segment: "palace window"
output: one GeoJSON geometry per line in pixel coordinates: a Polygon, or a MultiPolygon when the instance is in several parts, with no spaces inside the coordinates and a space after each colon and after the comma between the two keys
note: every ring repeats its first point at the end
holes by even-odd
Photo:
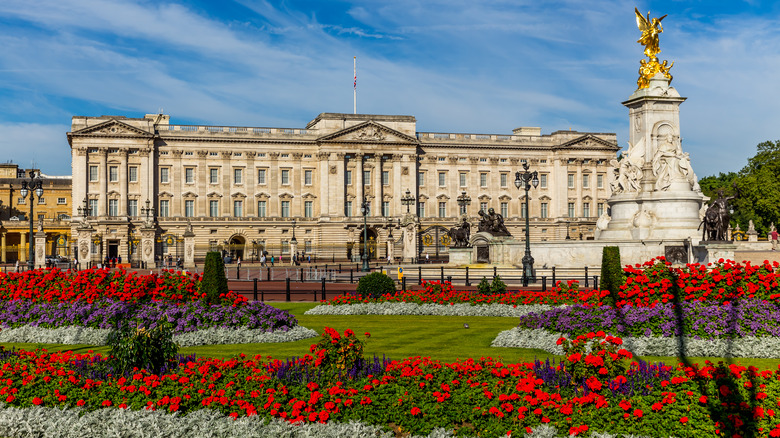
{"type": "Polygon", "coordinates": [[[446,202],[439,202],[439,206],[438,204],[439,211],[438,211],[440,219],[441,218],[445,218],[446,216],[446,202]]]}
{"type": "Polygon", "coordinates": [[[547,184],[548,176],[546,173],[539,175],[540,181],[540,188],[545,189],[547,188],[547,184]]]}
{"type": "Polygon", "coordinates": [[[584,204],[583,202],[583,217],[590,217],[590,204],[589,202],[585,202],[584,204]]]}
{"type": "Polygon", "coordinates": [[[209,180],[210,184],[218,184],[218,180],[219,170],[218,168],[210,168],[209,171],[209,180]]]}
{"type": "Polygon", "coordinates": [[[480,211],[485,212],[487,212],[488,209],[487,202],[481,202],[480,205],[480,211]]]}
{"type": "Polygon", "coordinates": [[[575,216],[575,203],[571,202],[569,202],[568,205],[568,217],[570,218],[574,218],[575,216]]]}
{"type": "Polygon", "coordinates": [[[352,183],[352,171],[350,170],[346,170],[344,179],[346,185],[351,185],[352,183]]]}
{"type": "Polygon", "coordinates": [[[185,183],[194,183],[194,173],[195,169],[193,168],[185,168],[185,183]]]}
{"type": "Polygon", "coordinates": [[[289,169],[285,169],[281,170],[281,184],[284,185],[289,185],[289,176],[290,172],[289,169]]]}
{"type": "Polygon", "coordinates": [[[168,217],[169,215],[169,200],[160,200],[159,203],[159,214],[157,214],[161,217],[168,217]]]}
{"type": "Polygon", "coordinates": [[[567,187],[570,188],[575,188],[575,174],[571,174],[571,173],[567,175],[567,187]]]}
{"type": "Polygon", "coordinates": [[[160,168],[160,182],[163,183],[168,183],[169,181],[169,169],[167,168],[160,168]]]}
{"type": "Polygon", "coordinates": [[[423,185],[424,187],[425,176],[425,172],[421,171],[419,172],[418,173],[418,186],[422,187],[423,185]]]}
{"type": "Polygon", "coordinates": [[[118,182],[119,177],[118,176],[118,167],[116,166],[109,166],[109,181],[112,182],[118,182]]]}
{"type": "Polygon", "coordinates": [[[98,216],[98,200],[96,199],[89,199],[89,201],[88,202],[91,216],[98,216]]]}
{"type": "Polygon", "coordinates": [[[130,199],[132,200],[128,200],[128,216],[133,217],[137,217],[138,215],[138,201],[134,199],[130,199]]]}
{"type": "Polygon", "coordinates": [[[312,218],[313,216],[313,201],[305,201],[304,204],[304,217],[308,218],[312,218]]]}
{"type": "Polygon", "coordinates": [[[600,217],[604,212],[604,204],[602,203],[598,203],[597,206],[597,216],[600,217]]]}
{"type": "Polygon", "coordinates": [[[242,170],[241,168],[238,168],[234,169],[234,184],[242,184],[242,170]]]}
{"type": "Polygon", "coordinates": [[[290,217],[290,201],[286,200],[282,200],[284,201],[281,201],[281,217],[285,218],[290,217]]]}
{"type": "Polygon", "coordinates": [[[382,185],[389,185],[389,171],[382,171],[382,185]]]}
{"type": "Polygon", "coordinates": [[[267,201],[263,200],[259,200],[261,201],[258,201],[257,214],[258,217],[266,217],[267,215],[267,201]]]}
{"type": "MultiPolygon", "coordinates": [[[[508,216],[508,203],[506,202],[501,202],[500,207],[501,215],[505,218],[509,217],[508,216]]],[[[521,205],[525,206],[525,202],[521,205]]]]}
{"type": "Polygon", "coordinates": [[[194,215],[194,200],[185,200],[185,217],[193,217],[194,215]]]}
{"type": "Polygon", "coordinates": [[[58,205],[62,205],[66,204],[66,198],[62,197],[58,197],[60,198],[57,198],[57,203],[58,205]]]}
{"type": "Polygon", "coordinates": [[[484,188],[487,187],[487,175],[489,174],[482,172],[484,173],[480,173],[480,187],[484,188]]]}
{"type": "Polygon", "coordinates": [[[364,186],[368,186],[371,185],[371,171],[369,170],[364,170],[363,173],[363,182],[364,186]]]}
{"type": "Polygon", "coordinates": [[[589,174],[583,174],[582,177],[583,175],[582,187],[585,188],[589,188],[589,174]]]}
{"type": "Polygon", "coordinates": [[[501,173],[500,176],[500,186],[501,188],[505,188],[507,187],[507,183],[508,175],[507,173],[501,173]]]}
{"type": "Polygon", "coordinates": [[[383,201],[382,204],[382,216],[385,217],[389,217],[390,215],[390,202],[388,201],[383,201]]]}
{"type": "Polygon", "coordinates": [[[459,186],[463,188],[467,186],[467,174],[466,172],[462,172],[460,173],[459,174],[459,186]]]}
{"type": "Polygon", "coordinates": [[[257,183],[261,185],[267,184],[266,183],[266,169],[258,169],[257,183]]]}
{"type": "Polygon", "coordinates": [[[425,216],[425,203],[423,202],[418,202],[418,215],[420,218],[424,218],[425,216]]]}
{"type": "Polygon", "coordinates": [[[138,182],[138,167],[134,166],[132,166],[128,168],[128,179],[130,183],[138,182]]]}
{"type": "Polygon", "coordinates": [[[604,184],[603,183],[604,179],[604,175],[602,174],[598,174],[597,177],[597,188],[602,189],[600,188],[604,188],[604,184]]]}
{"type": "Polygon", "coordinates": [[[307,185],[312,185],[313,170],[305,170],[304,173],[304,184],[307,185]]]}
{"type": "Polygon", "coordinates": [[[548,203],[544,202],[542,203],[541,204],[541,218],[544,219],[548,218],[548,203]]]}
{"type": "Polygon", "coordinates": [[[108,216],[114,217],[118,216],[118,200],[116,199],[109,199],[108,202],[108,216]]]}
{"type": "Polygon", "coordinates": [[[236,217],[242,217],[243,215],[243,201],[239,200],[235,200],[234,203],[234,209],[233,216],[236,217]]]}
{"type": "Polygon", "coordinates": [[[98,166],[94,165],[90,165],[89,168],[89,181],[92,182],[98,181],[98,166]]]}
{"type": "Polygon", "coordinates": [[[217,200],[210,200],[209,203],[209,216],[212,217],[218,217],[219,215],[219,201],[217,200]]]}
{"type": "Polygon", "coordinates": [[[446,183],[446,172],[438,172],[438,183],[439,187],[445,187],[446,183]]]}
{"type": "Polygon", "coordinates": [[[351,217],[352,215],[352,201],[346,201],[345,204],[345,216],[347,217],[351,217]]]}

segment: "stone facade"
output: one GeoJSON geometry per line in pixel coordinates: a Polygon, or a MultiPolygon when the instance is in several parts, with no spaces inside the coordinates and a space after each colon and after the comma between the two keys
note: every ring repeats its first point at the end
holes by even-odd
{"type": "MultiPolygon", "coordinates": [[[[418,250],[433,256],[447,254],[447,240],[444,230],[458,223],[461,211],[456,199],[464,190],[472,200],[465,212],[476,225],[480,208],[491,208],[504,215],[507,229],[520,240],[524,234],[523,192],[514,187],[515,174],[526,160],[540,174],[540,186],[530,192],[531,240],[563,240],[568,232],[575,240],[592,238],[598,216],[607,208],[613,174],[610,164],[618,149],[615,134],[558,131],[542,136],[540,128],[519,128],[507,135],[417,132],[414,116],[396,116],[322,113],[301,129],[172,125],[168,115],[157,114],[135,119],[121,116],[73,117],[71,131],[67,135],[72,150],[73,186],[72,235],[89,234],[91,259],[119,256],[135,262],[147,256],[147,245],[152,245],[154,257],[185,257],[184,235],[190,222],[195,261],[202,259],[206,251],[222,249],[243,260],[257,259],[263,250],[288,263],[292,238],[298,241],[298,251],[318,260],[341,260],[358,257],[363,245],[361,205],[364,196],[370,205],[367,221],[371,257],[387,259],[388,235],[407,211],[401,200],[408,189],[416,201],[409,211],[420,215],[414,220],[418,250]],[[86,200],[93,210],[89,218],[79,217],[77,209],[86,200]],[[155,229],[154,238],[142,241],[141,230],[155,229]],[[154,208],[147,221],[147,205],[154,208]]],[[[394,236],[395,256],[403,254],[404,231],[396,229],[394,236]]]]}
{"type": "Polygon", "coordinates": [[[29,219],[30,207],[30,197],[21,198],[20,191],[23,179],[29,181],[29,170],[38,171],[38,169],[21,169],[17,164],[5,163],[0,165],[0,263],[26,262],[29,257],[29,250],[37,230],[37,224],[41,219],[45,236],[43,247],[44,255],[57,255],[67,257],[71,255],[74,244],[71,239],[72,180],[70,176],[52,176],[41,174],[44,192],[41,200],[35,197],[33,208],[34,222],[33,234],[31,236],[29,219]]]}

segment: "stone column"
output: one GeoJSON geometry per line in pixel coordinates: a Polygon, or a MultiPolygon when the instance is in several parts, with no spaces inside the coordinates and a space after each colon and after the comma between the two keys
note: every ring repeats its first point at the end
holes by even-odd
{"type": "Polygon", "coordinates": [[[255,196],[257,185],[257,171],[255,167],[255,162],[256,152],[252,151],[247,151],[243,153],[246,155],[246,171],[244,177],[244,184],[246,189],[245,210],[244,212],[246,217],[257,217],[257,200],[255,196]]]}
{"type": "Polygon", "coordinates": [[[0,261],[3,263],[7,263],[7,257],[6,253],[7,249],[7,243],[6,238],[7,232],[3,231],[0,235],[0,261]]]}
{"type": "Polygon", "coordinates": [[[316,182],[320,189],[320,193],[318,201],[315,204],[315,217],[321,217],[330,216],[330,206],[334,203],[329,191],[330,187],[330,165],[329,161],[330,153],[321,152],[317,154],[318,163],[319,181],[316,182]]]}
{"type": "Polygon", "coordinates": [[[119,207],[118,213],[120,217],[125,217],[128,213],[127,209],[128,199],[128,191],[127,150],[123,149],[119,151],[120,154],[119,177],[120,190],[119,207]]]}
{"type": "Polygon", "coordinates": [[[28,250],[27,249],[27,232],[23,230],[20,234],[20,240],[19,249],[17,253],[17,256],[20,263],[27,261],[28,250]]]}
{"type": "Polygon", "coordinates": [[[183,216],[182,182],[183,178],[182,158],[183,150],[173,150],[172,153],[174,158],[169,177],[172,181],[173,199],[171,199],[170,212],[170,216],[175,217],[179,217],[183,216]]]}
{"type": "Polygon", "coordinates": [[[41,229],[35,233],[35,261],[34,265],[36,269],[45,267],[46,240],[46,233],[41,229]]]}
{"type": "Polygon", "coordinates": [[[298,249],[298,245],[297,238],[293,241],[290,241],[290,248],[289,259],[290,265],[294,265],[293,261],[293,257],[297,254],[298,249]]]}
{"type": "Polygon", "coordinates": [[[156,228],[148,226],[145,226],[140,229],[141,233],[141,259],[149,270],[156,268],[155,255],[155,246],[156,228]]]}
{"type": "Polygon", "coordinates": [[[364,160],[365,155],[362,153],[356,153],[354,159],[356,163],[355,171],[356,175],[355,188],[355,193],[357,204],[357,206],[353,206],[353,210],[356,207],[358,211],[365,195],[364,190],[363,182],[364,160]]]}
{"type": "Polygon", "coordinates": [[[394,247],[392,237],[392,235],[388,235],[388,238],[386,242],[387,246],[387,255],[391,262],[394,261],[394,247]]]}
{"type": "Polygon", "coordinates": [[[231,200],[232,176],[232,169],[230,165],[230,159],[232,152],[228,151],[224,151],[221,153],[222,161],[222,179],[221,190],[224,202],[221,203],[222,216],[228,217],[232,217],[232,204],[231,200]]]}
{"type": "Polygon", "coordinates": [[[107,185],[107,149],[102,148],[98,150],[99,163],[98,167],[100,192],[99,191],[98,211],[92,213],[96,216],[107,216],[108,212],[107,201],[107,192],[108,194],[107,185]]]}
{"type": "Polygon", "coordinates": [[[209,200],[207,196],[209,192],[208,186],[209,182],[208,164],[206,160],[209,152],[206,150],[197,150],[198,161],[197,182],[199,199],[201,198],[199,203],[197,203],[196,214],[198,216],[205,217],[209,216],[209,200]]]}
{"type": "Polygon", "coordinates": [[[336,172],[335,181],[332,182],[331,186],[335,193],[335,201],[330,209],[331,215],[337,217],[345,217],[345,197],[346,191],[345,172],[346,168],[345,153],[335,153],[336,163],[335,162],[336,172]]]}
{"type": "Polygon", "coordinates": [[[187,229],[183,234],[184,242],[184,268],[194,268],[195,266],[194,258],[195,250],[195,235],[192,229],[191,225],[188,220],[187,229]]]}
{"type": "Polygon", "coordinates": [[[407,187],[403,186],[402,183],[401,156],[398,154],[392,154],[392,162],[391,189],[394,197],[391,206],[390,213],[393,217],[397,216],[400,217],[404,214],[406,210],[400,200],[404,195],[407,187]]]}
{"type": "Polygon", "coordinates": [[[372,215],[376,217],[381,217],[382,215],[383,187],[382,182],[382,152],[374,154],[374,174],[372,179],[374,183],[373,189],[376,206],[372,215]]]}
{"type": "Polygon", "coordinates": [[[281,206],[279,198],[279,191],[280,177],[278,167],[278,160],[280,153],[278,152],[271,152],[267,155],[270,161],[267,178],[269,193],[269,197],[267,205],[267,217],[279,217],[281,214],[281,206]]]}

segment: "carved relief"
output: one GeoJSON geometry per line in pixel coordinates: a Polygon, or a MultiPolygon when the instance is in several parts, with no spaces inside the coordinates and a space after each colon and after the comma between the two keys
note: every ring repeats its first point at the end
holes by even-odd
{"type": "Polygon", "coordinates": [[[409,167],[404,166],[401,171],[402,175],[409,175],[409,167]]]}
{"type": "Polygon", "coordinates": [[[232,156],[233,152],[231,151],[222,151],[220,154],[223,159],[228,159],[232,156]]]}
{"type": "Polygon", "coordinates": [[[303,154],[301,153],[293,153],[292,156],[295,160],[300,160],[303,156],[303,154]]]}
{"type": "Polygon", "coordinates": [[[204,150],[198,150],[196,153],[199,158],[204,158],[208,156],[209,152],[210,151],[204,150]]]}
{"type": "Polygon", "coordinates": [[[252,151],[247,151],[246,153],[245,151],[246,157],[249,161],[250,160],[254,159],[256,157],[257,153],[258,152],[252,151]]]}
{"type": "Polygon", "coordinates": [[[270,152],[269,151],[268,156],[271,160],[278,160],[280,153],[278,152],[270,152]]]}
{"type": "Polygon", "coordinates": [[[173,156],[178,159],[182,156],[184,151],[182,150],[173,150],[171,151],[173,156]]]}
{"type": "Polygon", "coordinates": [[[86,156],[87,154],[88,149],[85,147],[78,147],[77,149],[76,147],[77,155],[80,156],[86,156]]]}
{"type": "Polygon", "coordinates": [[[87,259],[89,252],[88,243],[82,241],[79,248],[80,259],[83,260],[87,259]]]}
{"type": "Polygon", "coordinates": [[[359,131],[355,136],[356,139],[370,141],[380,141],[385,139],[385,135],[378,127],[374,126],[367,126],[359,131]]]}
{"type": "Polygon", "coordinates": [[[151,149],[149,148],[141,148],[143,149],[139,149],[138,154],[142,157],[148,157],[151,152],[151,149]]]}
{"type": "Polygon", "coordinates": [[[192,245],[188,245],[187,248],[187,258],[190,259],[193,257],[193,247],[192,245]]]}
{"type": "Polygon", "coordinates": [[[337,167],[336,165],[332,165],[331,167],[330,165],[330,174],[336,174],[337,172],[337,167]]]}
{"type": "Polygon", "coordinates": [[[148,240],[144,242],[144,250],[143,248],[144,253],[147,258],[151,256],[153,248],[152,247],[152,242],[148,240]]]}

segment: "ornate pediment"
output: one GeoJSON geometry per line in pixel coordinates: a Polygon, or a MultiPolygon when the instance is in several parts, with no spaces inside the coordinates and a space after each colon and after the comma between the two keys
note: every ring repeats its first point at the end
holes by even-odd
{"type": "Polygon", "coordinates": [[[610,142],[591,134],[586,134],[555,147],[552,149],[569,149],[592,150],[602,150],[607,149],[616,151],[620,149],[616,143],[610,142]]]}
{"type": "Polygon", "coordinates": [[[418,142],[416,138],[405,134],[372,121],[368,121],[357,125],[344,129],[320,138],[319,142],[336,143],[392,143],[417,144],[418,142]]]}
{"type": "Polygon", "coordinates": [[[97,136],[120,137],[145,137],[149,138],[153,137],[153,133],[135,127],[116,119],[112,119],[102,123],[76,131],[70,134],[72,136],[97,136]]]}

